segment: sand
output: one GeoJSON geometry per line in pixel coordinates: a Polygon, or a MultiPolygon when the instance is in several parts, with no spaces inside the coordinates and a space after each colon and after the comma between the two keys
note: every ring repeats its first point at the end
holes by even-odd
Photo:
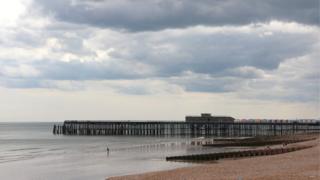
{"type": "Polygon", "coordinates": [[[289,180],[320,179],[320,152],[319,139],[312,141],[297,144],[316,144],[316,146],[311,148],[293,152],[283,154],[268,156],[264,156],[248,158],[222,160],[214,163],[200,164],[199,166],[182,168],[165,171],[153,172],[142,174],[108,178],[111,180],[145,180],[149,179],[156,180],[165,180],[169,179],[180,180],[180,179],[187,180],[230,180],[238,180],[256,179],[271,180],[282,179],[289,180]]]}

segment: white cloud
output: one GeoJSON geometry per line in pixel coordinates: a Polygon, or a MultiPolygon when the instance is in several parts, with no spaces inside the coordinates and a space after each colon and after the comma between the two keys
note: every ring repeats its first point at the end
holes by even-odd
{"type": "Polygon", "coordinates": [[[30,0],[12,0],[8,1],[1,1],[0,4],[0,27],[7,27],[14,26],[16,25],[16,21],[26,12],[28,4],[30,3],[30,0]]]}

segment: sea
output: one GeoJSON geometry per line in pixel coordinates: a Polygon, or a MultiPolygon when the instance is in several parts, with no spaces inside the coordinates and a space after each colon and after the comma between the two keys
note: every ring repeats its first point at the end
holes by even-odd
{"type": "Polygon", "coordinates": [[[35,123],[0,123],[0,180],[4,179],[17,180],[55,180],[59,179],[72,180],[102,180],[108,177],[126,175],[191,166],[196,164],[181,162],[168,162],[164,159],[167,156],[227,151],[229,149],[219,148],[211,148],[191,145],[189,137],[158,137],[136,136],[74,136],[54,135],[52,132],[53,125],[58,123],[39,122],[35,123]]]}

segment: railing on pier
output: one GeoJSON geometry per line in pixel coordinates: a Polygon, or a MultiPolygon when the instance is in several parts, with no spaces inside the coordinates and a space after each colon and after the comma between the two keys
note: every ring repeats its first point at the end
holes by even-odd
{"type": "Polygon", "coordinates": [[[280,135],[303,133],[320,133],[320,123],[318,122],[307,123],[295,122],[289,122],[285,123],[281,122],[236,122],[232,123],[228,122],[193,123],[180,121],[150,121],[146,122],[138,121],[65,121],[63,125],[54,125],[53,130],[53,134],[74,135],[124,135],[147,136],[166,136],[170,135],[193,136],[232,136],[234,137],[239,136],[280,135]]]}

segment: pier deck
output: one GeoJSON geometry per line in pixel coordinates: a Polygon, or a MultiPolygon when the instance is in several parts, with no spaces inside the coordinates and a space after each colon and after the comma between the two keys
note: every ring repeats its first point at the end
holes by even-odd
{"type": "Polygon", "coordinates": [[[303,133],[320,133],[320,123],[318,122],[307,123],[295,122],[214,122],[200,123],[180,121],[66,121],[61,125],[54,125],[53,130],[53,134],[74,135],[125,135],[132,136],[130,135],[139,136],[167,136],[171,135],[192,136],[220,136],[224,137],[255,136],[262,136],[283,135],[303,133]]]}

